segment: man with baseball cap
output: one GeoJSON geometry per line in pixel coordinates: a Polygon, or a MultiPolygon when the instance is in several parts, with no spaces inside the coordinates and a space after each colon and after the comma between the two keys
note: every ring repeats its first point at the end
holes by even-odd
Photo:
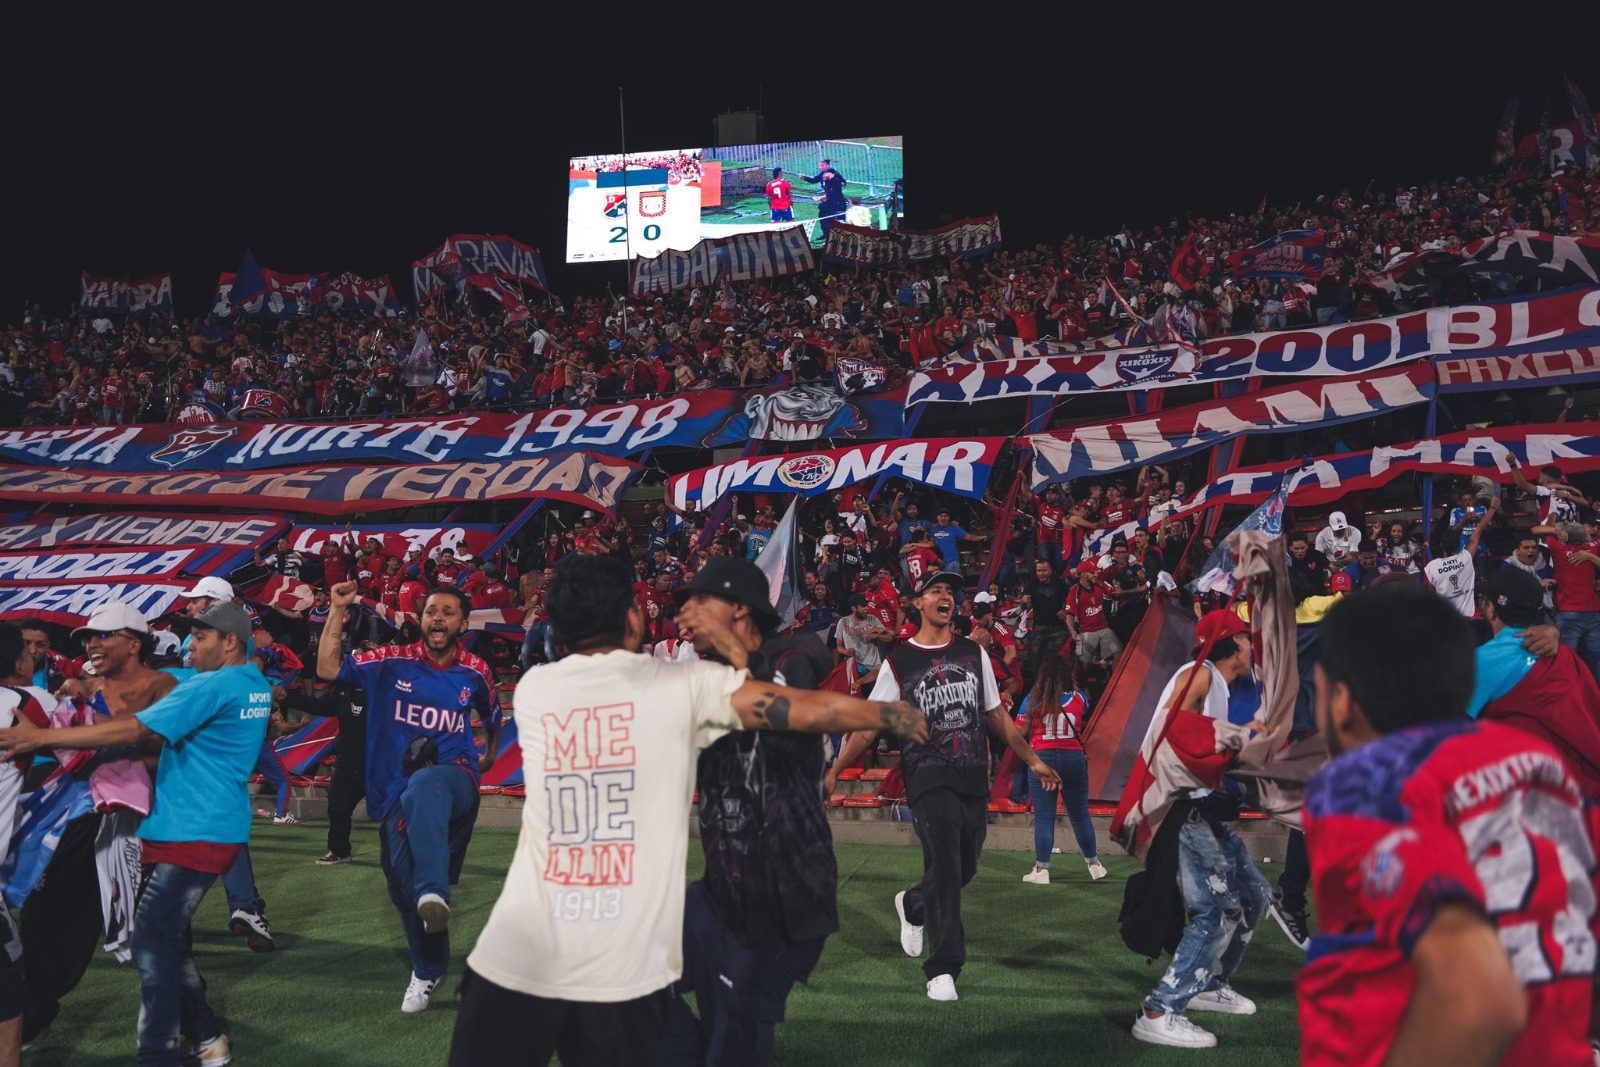
{"type": "MultiPolygon", "coordinates": [[[[915,828],[924,848],[924,875],[918,884],[895,895],[894,904],[900,923],[901,947],[908,956],[921,957],[926,932],[930,951],[924,965],[928,998],[938,1001],[958,1000],[955,982],[966,957],[960,910],[960,890],[973,878],[986,834],[989,770],[986,730],[1002,740],[1052,790],[1059,788],[1060,778],[1027,744],[1004,709],[989,656],[974,642],[952,630],[957,598],[965,586],[962,575],[948,570],[927,574],[918,586],[914,605],[921,616],[917,635],[896,645],[886,656],[869,699],[876,701],[906,700],[924,711],[930,732],[926,742],[903,747],[902,761],[915,828]]],[[[839,762],[851,767],[876,737],[871,731],[852,735],[839,762]]]]}
{"type": "MultiPolygon", "coordinates": [[[[1241,963],[1252,934],[1266,910],[1271,888],[1252,863],[1245,845],[1226,824],[1238,816],[1238,802],[1225,793],[1202,788],[1190,790],[1187,799],[1177,802],[1168,818],[1182,820],[1178,833],[1178,880],[1188,918],[1181,941],[1162,980],[1145,1000],[1131,1030],[1139,1041],[1182,1048],[1215,1047],[1216,1036],[1191,1022],[1186,1013],[1192,1010],[1247,1015],[1255,1013],[1255,1004],[1232,989],[1229,982],[1241,963]]],[[[1218,609],[1203,615],[1195,629],[1194,660],[1177,670],[1159,697],[1149,730],[1160,731],[1173,711],[1184,710],[1227,722],[1230,684],[1250,673],[1252,652],[1248,625],[1232,610],[1218,609]]],[[[1140,751],[1148,751],[1153,739],[1147,736],[1140,751]]]]}
{"type": "MultiPolygon", "coordinates": [[[[50,1026],[60,1011],[61,1000],[78,984],[92,960],[114,902],[102,900],[96,861],[96,843],[104,832],[119,833],[105,824],[126,820],[134,824],[150,811],[150,781],[144,765],[138,758],[69,763],[67,774],[48,787],[89,793],[88,811],[63,825],[47,855],[32,864],[20,865],[6,888],[9,898],[21,908],[23,961],[26,985],[22,1042],[31,1043],[50,1026]],[[123,784],[113,791],[107,784],[115,780],[123,784]]],[[[143,615],[125,603],[102,604],[73,635],[86,647],[85,667],[93,678],[72,683],[73,687],[95,688],[85,704],[62,704],[52,716],[52,724],[63,726],[101,722],[142,711],[176,687],[174,678],[148,665],[151,634],[143,615]]]]}
{"type": "MultiPolygon", "coordinates": [[[[138,1049],[139,1064],[176,1065],[182,1062],[181,1037],[194,1041],[202,1064],[228,1062],[228,1044],[207,1004],[205,988],[192,954],[190,923],[208,888],[234,862],[248,839],[251,823],[248,781],[272,706],[271,685],[248,655],[253,626],[238,605],[224,602],[195,617],[192,656],[197,675],[144,710],[91,725],[44,730],[23,723],[0,731],[0,756],[21,755],[47,745],[57,749],[101,749],[129,745],[160,749],[152,813],[140,827],[144,870],[133,921],[132,955],[141,980],[138,1049]]],[[[90,619],[92,633],[148,634],[148,628],[132,608],[90,619]]]]}
{"type": "Polygon", "coordinates": [[[1352,527],[1343,511],[1334,511],[1329,514],[1328,526],[1317,534],[1314,546],[1337,569],[1342,568],[1355,558],[1361,539],[1361,530],[1352,527]]]}
{"type": "MultiPolygon", "coordinates": [[[[805,981],[819,958],[826,938],[838,929],[837,874],[825,799],[818,786],[825,770],[825,744],[821,735],[784,731],[734,731],[705,748],[697,760],[698,822],[706,863],[704,879],[689,885],[685,903],[683,976],[675,989],[695,992],[698,1027],[681,999],[675,1001],[668,1037],[668,1063],[765,1065],[773,1052],[775,1025],[783,1020],[786,998],[795,981],[805,981]]],[[[817,633],[802,630],[780,636],[767,578],[752,561],[719,556],[708,561],[687,585],[674,592],[681,632],[702,657],[748,671],[754,679],[814,691],[832,670],[832,659],[817,633]]]]}

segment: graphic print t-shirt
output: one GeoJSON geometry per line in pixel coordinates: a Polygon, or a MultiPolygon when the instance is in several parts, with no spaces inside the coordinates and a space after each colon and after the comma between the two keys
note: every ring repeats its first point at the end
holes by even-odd
{"type": "Polygon", "coordinates": [[[885,659],[869,699],[878,702],[903,699],[920,708],[928,720],[929,740],[921,745],[907,744],[902,754],[909,799],[914,802],[931,789],[948,788],[968,796],[988,793],[988,753],[984,721],[985,712],[1000,705],[999,691],[990,661],[981,648],[969,639],[957,637],[942,646],[926,647],[910,639],[897,645],[885,659]]]}
{"type": "Polygon", "coordinates": [[[680,977],[689,808],[700,750],[741,725],[730,699],[748,673],[708,661],[671,663],[629,652],[574,656],[529,671],[516,688],[513,703],[527,786],[520,833],[505,887],[468,962],[475,972],[502,988],[535,996],[587,1002],[620,1002],[658,991],[680,977]]]}

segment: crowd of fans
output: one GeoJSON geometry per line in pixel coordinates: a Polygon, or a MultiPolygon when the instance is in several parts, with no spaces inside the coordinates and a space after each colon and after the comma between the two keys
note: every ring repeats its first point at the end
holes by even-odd
{"type": "Polygon", "coordinates": [[[132,318],[86,315],[52,318],[36,307],[0,335],[0,423],[33,425],[171,421],[196,402],[231,411],[251,388],[275,391],[293,416],[329,418],[557,404],[576,405],[708,387],[753,387],[790,377],[827,381],[841,355],[874,362],[890,370],[926,363],[996,334],[1094,344],[1138,337],[1134,315],[1147,319],[1165,302],[1187,304],[1200,337],[1378,316],[1412,308],[1506,294],[1518,281],[1510,275],[1460,273],[1417,287],[1383,279],[1385,269],[1412,252],[1453,248],[1513,226],[1580,235],[1587,233],[1600,189],[1596,169],[1520,173],[1332,195],[1215,218],[1196,217],[974,259],[932,261],[876,271],[833,271],[677,293],[644,301],[616,296],[536,299],[532,319],[511,322],[501,309],[455,303],[368,321],[329,313],[294,320],[132,318]],[[1234,276],[1229,254],[1295,227],[1323,230],[1327,269],[1317,283],[1234,276]],[[419,324],[428,330],[439,360],[431,384],[413,385],[407,365],[419,324]],[[1185,291],[1170,279],[1173,255],[1194,236],[1198,281],[1185,291]]]}

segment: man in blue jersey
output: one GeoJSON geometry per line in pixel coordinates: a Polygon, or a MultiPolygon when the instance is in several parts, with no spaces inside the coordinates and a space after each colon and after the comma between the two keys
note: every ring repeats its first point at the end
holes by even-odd
{"type": "Polygon", "coordinates": [[[228,1063],[229,1045],[209,1007],[204,984],[192,955],[190,923],[209,886],[234,862],[248,838],[251,822],[248,782],[273,703],[270,684],[248,657],[251,623],[238,605],[224,602],[195,618],[192,657],[198,674],[143,711],[92,725],[50,729],[22,725],[0,731],[0,759],[25,754],[46,745],[56,749],[101,749],[132,745],[160,751],[152,813],[140,826],[143,868],[130,945],[141,983],[138,1041],[138,1064],[176,1067],[183,1060],[181,1041],[184,1036],[196,1043],[201,1064],[228,1063]]]}
{"type": "Polygon", "coordinates": [[[381,862],[387,878],[391,900],[399,911],[412,957],[412,976],[401,1005],[406,1013],[423,1011],[448,967],[449,886],[458,876],[477,811],[480,767],[493,761],[502,714],[490,669],[482,659],[458,647],[471,609],[466,593],[450,588],[434,588],[423,600],[420,613],[421,641],[408,645],[395,645],[343,656],[341,636],[347,612],[358,591],[355,582],[343,582],[330,589],[329,617],[319,644],[317,668],[320,678],[363,690],[367,717],[366,801],[369,817],[380,822],[381,862]],[[474,712],[488,730],[488,748],[481,760],[471,732],[474,712]]]}

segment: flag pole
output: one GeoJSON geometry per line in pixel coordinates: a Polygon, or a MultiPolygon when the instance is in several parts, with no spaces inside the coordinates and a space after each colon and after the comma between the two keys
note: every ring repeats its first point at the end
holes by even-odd
{"type": "Polygon", "coordinates": [[[628,195],[629,187],[626,137],[624,88],[619,84],[618,89],[619,117],[619,132],[621,144],[624,198],[625,234],[625,274],[621,305],[622,330],[625,336],[628,330],[627,313],[627,299],[631,292],[631,275],[633,260],[631,253],[631,228],[632,218],[628,211],[628,195]]]}

